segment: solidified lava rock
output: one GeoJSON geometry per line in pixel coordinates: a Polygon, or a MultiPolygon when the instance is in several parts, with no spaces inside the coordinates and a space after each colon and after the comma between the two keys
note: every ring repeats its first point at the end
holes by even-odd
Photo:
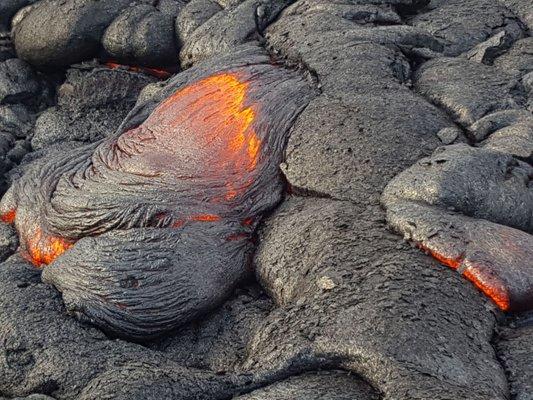
{"type": "Polygon", "coordinates": [[[530,350],[533,346],[533,327],[530,323],[529,326],[513,326],[505,329],[501,332],[499,341],[496,347],[502,363],[507,367],[511,390],[510,390],[512,398],[519,400],[528,400],[533,398],[533,370],[531,366],[533,362],[533,358],[530,350]]]}
{"type": "Polygon", "coordinates": [[[326,371],[317,373],[307,373],[287,379],[261,389],[256,390],[249,394],[236,397],[236,400],[337,400],[373,400],[379,398],[370,387],[370,386],[342,371],[326,371]]]}
{"type": "Polygon", "coordinates": [[[142,88],[156,80],[150,76],[145,74],[132,72],[119,68],[111,69],[87,63],[73,67],[67,71],[66,81],[57,88],[57,104],[41,113],[37,119],[31,142],[33,148],[39,150],[64,141],[93,142],[99,140],[115,131],[135,104],[138,95],[142,88]]]}
{"type": "Polygon", "coordinates": [[[483,220],[478,220],[414,203],[405,202],[389,204],[387,218],[392,227],[403,233],[406,238],[413,241],[421,248],[444,264],[457,271],[482,291],[504,311],[519,311],[531,309],[533,304],[533,237],[522,231],[483,220]]]}
{"type": "Polygon", "coordinates": [[[0,86],[9,94],[0,106],[0,192],[20,176],[3,201],[4,210],[0,231],[0,398],[191,400],[263,399],[518,400],[531,399],[531,314],[525,311],[531,298],[531,193],[533,82],[530,56],[531,0],[157,0],[0,0],[0,61],[16,57],[8,30],[11,26],[19,58],[0,71],[0,86]],[[107,69],[94,62],[71,66],[71,59],[86,60],[97,56],[107,69]],[[27,258],[43,263],[42,269],[33,269],[27,258]],[[46,84],[57,96],[48,104],[46,84]],[[180,73],[176,54],[181,50],[179,64],[192,69],[180,73]],[[392,228],[419,247],[410,246],[392,228]]]}
{"type": "Polygon", "coordinates": [[[458,276],[451,271],[439,269],[438,265],[416,249],[411,248],[386,229],[383,212],[378,206],[356,205],[350,202],[327,199],[290,197],[264,223],[259,232],[260,242],[256,256],[256,276],[279,306],[262,322],[250,344],[246,367],[255,371],[269,370],[274,363],[299,372],[318,362],[322,365],[335,365],[360,374],[387,399],[506,399],[507,384],[492,347],[486,340],[491,337],[495,316],[486,309],[485,299],[470,285],[462,285],[458,276]]]}
{"type": "Polygon", "coordinates": [[[138,64],[159,66],[164,65],[177,64],[179,60],[178,50],[175,43],[174,24],[173,16],[162,13],[152,6],[144,4],[127,9],[116,18],[107,29],[102,39],[103,46],[110,56],[120,61],[138,64]]]}
{"type": "Polygon", "coordinates": [[[227,53],[239,45],[254,39],[259,39],[259,35],[266,26],[275,19],[282,10],[294,0],[245,0],[238,6],[219,12],[210,18],[193,32],[184,43],[180,55],[182,63],[186,67],[216,54],[227,53]]]}
{"type": "Polygon", "coordinates": [[[473,148],[465,145],[454,145],[438,149],[431,157],[423,159],[393,179],[384,191],[382,200],[387,210],[387,218],[392,227],[443,263],[456,270],[477,286],[503,310],[523,310],[533,308],[533,236],[527,233],[533,232],[533,193],[531,183],[533,168],[528,164],[514,159],[511,155],[491,150],[473,148]],[[460,211],[463,215],[449,211],[460,211]]]}
{"type": "Polygon", "coordinates": [[[19,59],[12,58],[0,63],[0,104],[24,103],[32,100],[37,96],[41,89],[37,77],[31,67],[25,62],[19,59]]]}
{"type": "Polygon", "coordinates": [[[100,46],[100,41],[105,30],[122,9],[129,4],[129,0],[71,0],[67,1],[59,0],[44,0],[37,3],[16,25],[14,29],[14,41],[16,50],[19,57],[35,65],[52,67],[65,66],[96,56],[100,46]]]}
{"type": "Polygon", "coordinates": [[[494,67],[481,64],[477,62],[459,58],[439,58],[425,63],[417,72],[414,77],[416,90],[449,112],[457,122],[466,127],[470,125],[491,112],[510,109],[519,109],[523,99],[523,92],[517,74],[509,71],[504,71],[494,67]]]}
{"type": "Polygon", "coordinates": [[[282,182],[278,170],[288,131],[297,115],[313,96],[313,92],[302,75],[271,64],[264,54],[253,49],[245,49],[215,64],[193,69],[171,81],[158,93],[158,98],[137,105],[118,131],[104,140],[66,154],[35,163],[21,180],[16,182],[2,200],[3,221],[14,223],[20,235],[22,253],[37,266],[52,264],[44,269],[42,278],[62,291],[68,309],[110,331],[134,338],[145,338],[173,328],[220,304],[248,271],[248,257],[252,246],[249,237],[255,224],[262,214],[279,202],[282,194],[282,182]]]}
{"type": "Polygon", "coordinates": [[[468,216],[485,219],[529,232],[533,232],[533,192],[530,182],[533,172],[533,167],[506,154],[488,150],[474,148],[463,144],[459,144],[440,148],[430,157],[421,160],[391,181],[383,195],[383,201],[387,203],[395,201],[397,198],[434,205],[459,211],[468,216]]]}
{"type": "Polygon", "coordinates": [[[508,48],[511,43],[522,35],[522,25],[517,16],[510,10],[498,2],[490,0],[450,0],[445,2],[433,1],[426,10],[412,18],[410,22],[413,26],[420,27],[431,33],[446,45],[444,55],[457,56],[471,49],[476,45],[501,32],[504,36],[504,46],[508,48]]]}

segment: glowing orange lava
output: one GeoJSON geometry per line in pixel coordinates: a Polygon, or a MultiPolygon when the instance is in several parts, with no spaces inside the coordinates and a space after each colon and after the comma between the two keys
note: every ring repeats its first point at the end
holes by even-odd
{"type": "Polygon", "coordinates": [[[416,243],[417,247],[418,247],[426,253],[433,257],[438,261],[454,270],[457,270],[463,261],[462,257],[455,258],[447,257],[443,255],[428,247],[421,243],[416,243]]]}
{"type": "Polygon", "coordinates": [[[198,215],[195,215],[190,218],[190,219],[194,221],[211,222],[217,221],[221,220],[220,216],[211,214],[202,214],[198,215]]]}
{"type": "MultiPolygon", "coordinates": [[[[239,73],[222,73],[199,80],[177,91],[160,104],[141,125],[120,135],[113,144],[111,150],[117,154],[109,160],[120,158],[116,164],[108,166],[122,171],[150,176],[161,176],[193,188],[195,200],[207,205],[188,215],[177,215],[170,226],[179,228],[188,222],[217,222],[225,216],[210,211],[209,203],[216,204],[215,210],[224,203],[236,201],[254,182],[256,168],[260,160],[262,142],[253,125],[259,109],[259,105],[249,100],[250,83],[239,73]]],[[[25,257],[38,267],[49,264],[74,245],[74,241],[47,234],[46,230],[34,222],[21,221],[17,227],[21,235],[21,247],[25,257]]],[[[15,219],[15,211],[2,215],[1,220],[12,223],[15,219]]],[[[155,216],[156,222],[166,217],[164,212],[155,216]]],[[[254,221],[244,219],[245,225],[254,221]]],[[[111,62],[110,67],[119,67],[111,62]]]]}
{"type": "Polygon", "coordinates": [[[504,285],[496,278],[491,276],[484,271],[482,267],[473,267],[475,268],[470,268],[464,271],[463,276],[471,282],[488,297],[503,311],[508,311],[510,308],[510,300],[508,292],[504,285]]]}
{"type": "Polygon", "coordinates": [[[473,265],[469,262],[465,260],[463,256],[456,258],[447,257],[421,243],[415,244],[421,249],[441,263],[455,270],[456,270],[467,265],[467,267],[462,274],[465,278],[471,282],[483,293],[488,297],[503,311],[508,311],[510,307],[510,302],[509,295],[504,285],[495,277],[491,276],[487,269],[479,265],[473,265]]]}
{"type": "Polygon", "coordinates": [[[23,255],[36,266],[39,267],[49,264],[62,254],[67,250],[72,247],[74,243],[61,238],[44,234],[40,228],[36,228],[33,236],[26,238],[26,247],[23,255]]]}
{"type": "Polygon", "coordinates": [[[160,79],[165,79],[169,78],[172,74],[171,72],[166,70],[146,67],[134,66],[120,64],[116,62],[110,61],[105,63],[106,66],[111,69],[124,68],[130,71],[143,73],[154,76],[160,79]]]}
{"type": "Polygon", "coordinates": [[[16,215],[16,210],[12,209],[14,210],[9,210],[9,211],[0,215],[0,220],[5,223],[11,224],[14,223],[16,215]]]}
{"type": "Polygon", "coordinates": [[[145,173],[149,171],[155,174],[167,174],[174,173],[178,179],[191,180],[192,184],[208,180],[214,182],[211,196],[204,201],[218,203],[234,200],[253,183],[252,173],[258,165],[262,143],[253,126],[258,110],[258,104],[247,104],[249,88],[249,83],[236,73],[221,73],[195,82],[174,93],[158,106],[145,121],[142,125],[123,134],[117,141],[117,148],[126,154],[138,151],[142,160],[142,168],[139,162],[128,157],[121,160],[121,169],[134,173],[145,173]]]}

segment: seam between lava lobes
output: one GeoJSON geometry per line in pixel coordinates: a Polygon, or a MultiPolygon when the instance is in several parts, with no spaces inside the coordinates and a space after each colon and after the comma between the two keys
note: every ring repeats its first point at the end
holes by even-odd
{"type": "MultiPolygon", "coordinates": [[[[280,49],[276,49],[276,47],[265,38],[265,43],[261,43],[262,47],[273,57],[271,49],[278,52],[282,57],[276,57],[286,66],[290,65],[287,60],[299,66],[301,66],[315,79],[319,95],[324,95],[320,87],[320,80],[318,74],[311,68],[299,57],[291,57],[280,49]]],[[[400,84],[422,100],[432,105],[448,117],[451,123],[462,132],[471,147],[473,143],[471,137],[463,126],[457,123],[455,119],[448,110],[438,104],[436,104],[415,89],[413,85],[409,85],[398,80],[400,84]]],[[[336,198],[326,193],[317,192],[293,186],[293,189],[298,189],[292,194],[298,197],[309,197],[326,199],[330,201],[348,201],[349,203],[356,204],[355,200],[336,198]]],[[[496,337],[497,322],[495,322],[492,331],[492,338],[489,343],[493,350],[495,360],[497,361],[506,377],[507,389],[509,392],[511,386],[506,368],[498,356],[496,345],[493,342],[496,337]]],[[[415,63],[414,57],[400,47],[402,46],[394,46],[408,61],[411,67],[408,82],[412,83],[415,72],[413,66],[415,63]]],[[[287,143],[291,136],[293,128],[301,114],[295,118],[295,121],[289,132],[287,143]]],[[[398,12],[405,25],[410,26],[405,20],[404,16],[398,12]]],[[[361,379],[368,383],[368,381],[363,375],[359,375],[361,379]]],[[[370,386],[379,394],[380,392],[372,385],[370,386]]],[[[420,68],[427,60],[417,66],[420,68]]],[[[308,107],[309,103],[303,110],[308,107]]],[[[284,159],[286,159],[286,153],[284,159]]]]}
{"type": "MultiPolygon", "coordinates": [[[[426,101],[445,114],[455,126],[462,131],[468,142],[468,145],[472,147],[475,142],[471,135],[468,132],[462,125],[456,122],[456,119],[451,112],[441,105],[433,101],[421,93],[417,91],[414,85],[408,86],[409,85],[404,85],[415,95],[426,101]]],[[[508,372],[498,353],[496,343],[498,338],[497,334],[497,330],[500,325],[496,319],[492,328],[492,337],[488,342],[493,350],[495,360],[499,364],[506,379],[507,386],[507,390],[510,394],[511,384],[508,372]]],[[[399,49],[409,62],[411,66],[410,80],[412,83],[415,71],[412,67],[414,62],[413,58],[411,55],[399,48],[399,49]]],[[[512,46],[513,42],[502,54],[506,54],[512,46]]],[[[427,60],[418,65],[418,69],[429,60],[427,60]]],[[[489,111],[486,115],[490,114],[489,111]]],[[[406,25],[410,25],[406,23],[406,25]]]]}

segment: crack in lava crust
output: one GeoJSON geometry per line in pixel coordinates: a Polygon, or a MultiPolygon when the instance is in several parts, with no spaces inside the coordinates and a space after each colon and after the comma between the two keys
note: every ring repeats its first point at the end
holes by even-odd
{"type": "Polygon", "coordinates": [[[14,223],[20,237],[21,252],[37,266],[44,266],[43,280],[54,285],[61,291],[68,310],[112,332],[136,339],[151,337],[190,320],[218,305],[250,271],[250,259],[253,249],[250,237],[262,214],[280,202],[283,191],[279,168],[288,132],[295,118],[315,94],[301,75],[267,63],[258,63],[220,71],[197,72],[194,68],[169,81],[156,97],[136,106],[117,133],[98,143],[33,164],[22,178],[11,187],[0,205],[3,221],[14,223]]]}

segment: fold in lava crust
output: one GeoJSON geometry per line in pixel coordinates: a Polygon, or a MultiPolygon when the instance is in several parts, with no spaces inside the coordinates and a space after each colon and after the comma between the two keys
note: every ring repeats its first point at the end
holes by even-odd
{"type": "Polygon", "coordinates": [[[281,201],[283,189],[279,168],[289,130],[295,118],[315,94],[305,78],[298,73],[272,64],[269,58],[256,50],[245,50],[210,65],[196,67],[175,77],[152,98],[136,106],[116,133],[101,141],[32,165],[24,176],[13,185],[1,202],[2,220],[14,223],[20,237],[22,254],[39,267],[44,267],[43,279],[60,289],[69,310],[111,332],[136,339],[144,339],[176,327],[217,306],[249,272],[249,259],[253,248],[250,238],[261,215],[281,201]]]}

